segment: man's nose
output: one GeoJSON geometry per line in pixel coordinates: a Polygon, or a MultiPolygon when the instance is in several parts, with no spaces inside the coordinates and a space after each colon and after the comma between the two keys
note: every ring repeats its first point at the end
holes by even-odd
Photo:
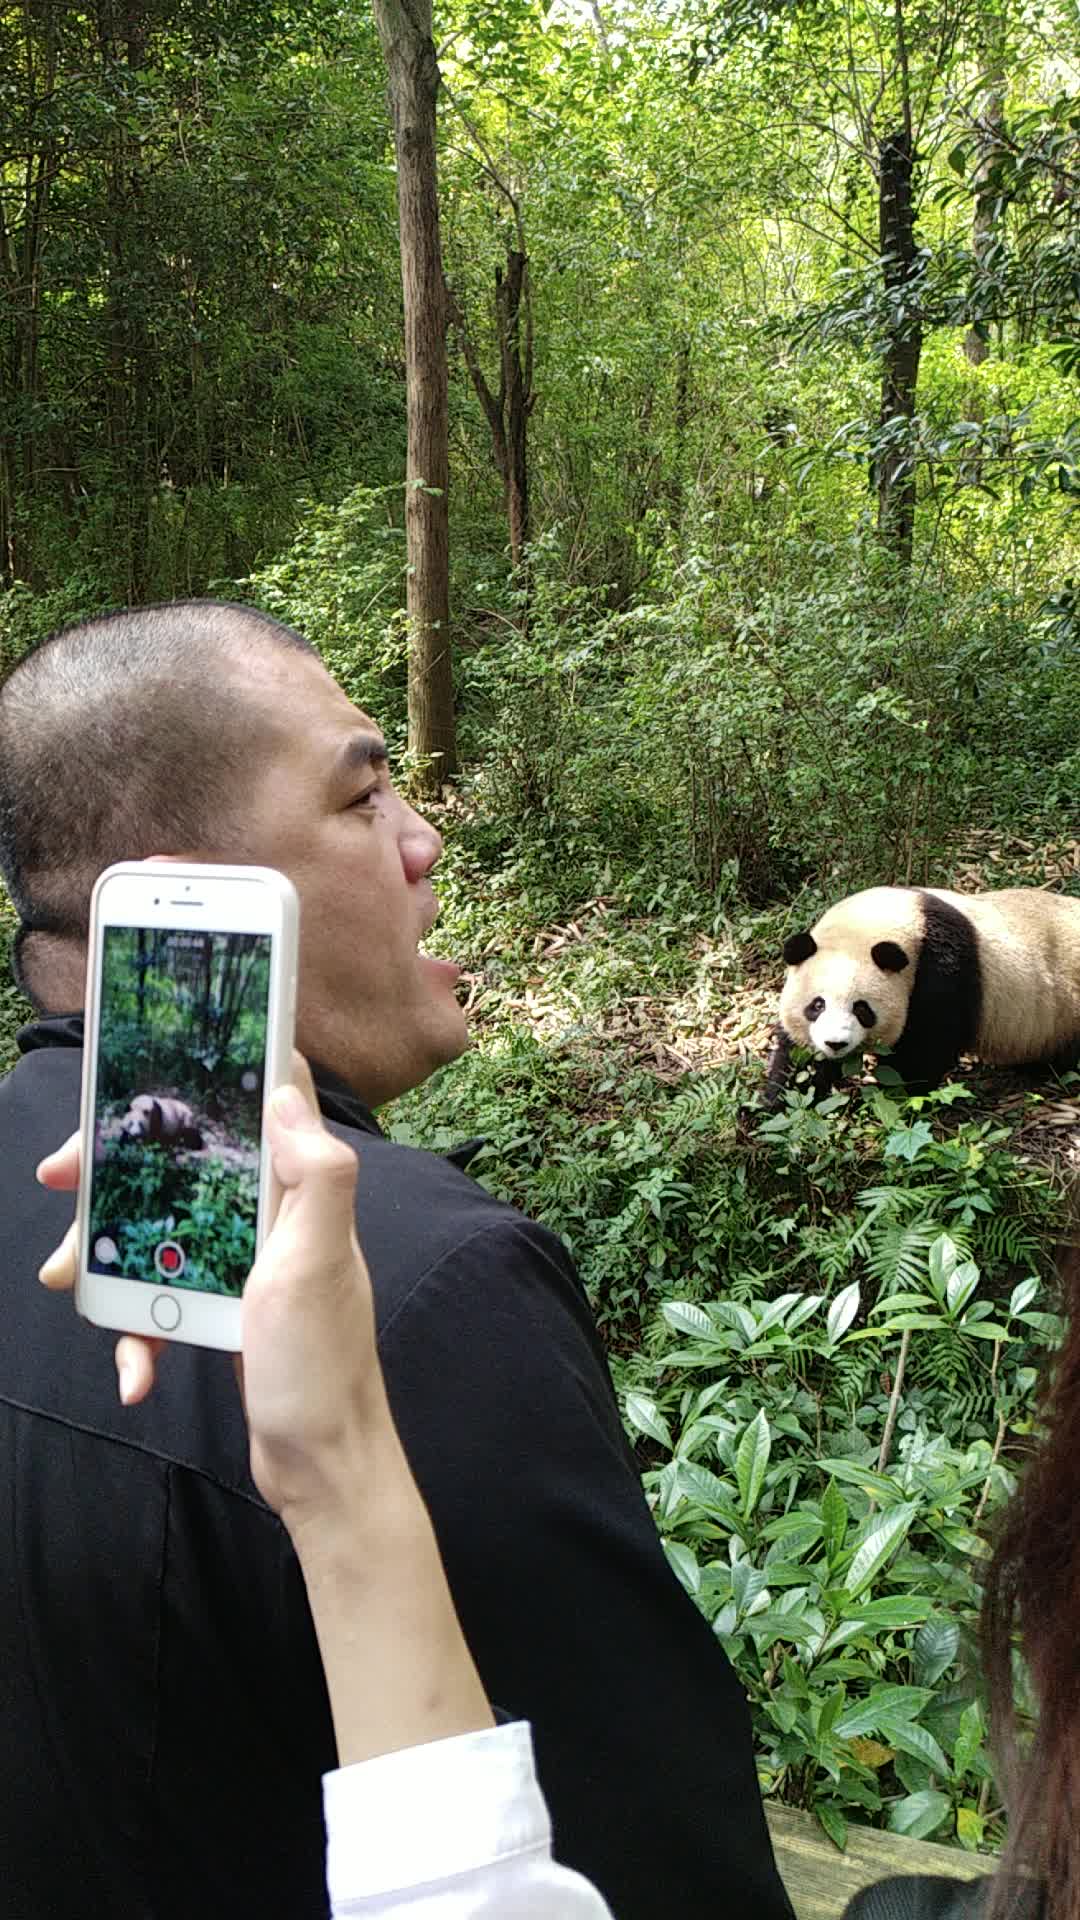
{"type": "Polygon", "coordinates": [[[443,849],[442,838],[438,831],[412,808],[408,808],[399,838],[400,853],[406,877],[411,883],[422,880],[429,874],[440,857],[443,849]]]}

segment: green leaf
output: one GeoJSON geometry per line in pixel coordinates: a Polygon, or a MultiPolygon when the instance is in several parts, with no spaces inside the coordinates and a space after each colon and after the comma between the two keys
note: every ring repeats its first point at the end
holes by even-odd
{"type": "Polygon", "coordinates": [[[926,1121],[920,1120],[908,1128],[896,1130],[888,1136],[884,1150],[884,1157],[901,1157],[910,1163],[915,1160],[922,1149],[932,1141],[933,1136],[931,1127],[926,1121]]]}
{"type": "Polygon", "coordinates": [[[748,1345],[756,1338],[757,1324],[753,1316],[745,1306],[731,1300],[721,1299],[711,1303],[711,1313],[713,1318],[728,1326],[739,1335],[744,1346],[748,1345]]]}
{"type": "Polygon", "coordinates": [[[904,1752],[894,1751],[893,1765],[896,1776],[903,1788],[910,1794],[921,1792],[932,1788],[933,1781],[930,1769],[921,1761],[904,1752]]]}
{"type": "Polygon", "coordinates": [[[1040,1283],[1037,1277],[1032,1276],[1017,1284],[1012,1293],[1009,1306],[1009,1316],[1013,1317],[1021,1313],[1028,1308],[1038,1292],[1040,1283]]]}
{"type": "Polygon", "coordinates": [[[641,1432],[671,1449],[673,1445],[672,1436],[667,1421],[659,1411],[654,1398],[637,1391],[631,1391],[626,1395],[625,1410],[627,1420],[641,1432]]]}
{"type": "Polygon", "coordinates": [[[873,1579],[905,1537],[918,1511],[917,1503],[904,1503],[885,1513],[862,1542],[855,1554],[845,1580],[845,1588],[852,1597],[857,1596],[873,1579]]]}
{"type": "Polygon", "coordinates": [[[982,1846],[984,1835],[984,1820],[975,1808],[962,1806],[957,1810],[956,1825],[957,1837],[962,1847],[970,1851],[976,1851],[982,1846]]]}
{"type": "Polygon", "coordinates": [[[807,1644],[815,1638],[820,1628],[820,1615],[816,1622],[809,1621],[798,1612],[772,1607],[747,1616],[740,1624],[740,1631],[753,1636],[754,1640],[770,1647],[778,1642],[790,1642],[796,1645],[807,1644]]]}
{"type": "Polygon", "coordinates": [[[901,1490],[894,1480],[847,1458],[818,1458],[817,1466],[840,1481],[855,1485],[879,1499],[892,1504],[902,1497],[901,1490]]]}
{"type": "Polygon", "coordinates": [[[662,1543],[666,1555],[670,1564],[683,1585],[692,1596],[700,1592],[702,1581],[701,1571],[695,1556],[689,1547],[682,1543],[666,1539],[662,1543]]]}
{"type": "Polygon", "coordinates": [[[828,1309],[826,1323],[828,1341],[834,1345],[841,1339],[857,1315],[860,1303],[860,1288],[858,1282],[852,1282],[839,1293],[831,1302],[828,1309]]]}
{"type": "Polygon", "coordinates": [[[801,1302],[802,1296],[796,1293],[789,1293],[772,1300],[757,1316],[757,1334],[759,1339],[778,1323],[786,1323],[787,1316],[795,1305],[801,1302]]]}
{"type": "Polygon", "coordinates": [[[875,1303],[869,1311],[871,1315],[888,1314],[901,1310],[922,1311],[932,1309],[935,1305],[934,1298],[928,1294],[897,1293],[891,1294],[875,1303]]]}
{"type": "Polygon", "coordinates": [[[842,1683],[834,1687],[823,1702],[817,1722],[817,1735],[819,1740],[824,1741],[833,1729],[844,1707],[846,1700],[846,1691],[842,1683]]]}
{"type": "Polygon", "coordinates": [[[662,1307],[663,1318],[676,1332],[706,1339],[715,1336],[715,1328],[709,1315],[700,1307],[690,1302],[666,1301],[662,1307]]]}
{"type": "Polygon", "coordinates": [[[805,1515],[787,1516],[796,1519],[799,1524],[785,1532],[782,1536],[773,1539],[766,1555],[765,1566],[771,1570],[771,1562],[797,1564],[808,1551],[820,1541],[822,1529],[819,1521],[805,1515]]]}
{"type": "Polygon", "coordinates": [[[743,1434],[736,1453],[735,1468],[742,1513],[747,1519],[753,1512],[760,1494],[771,1449],[771,1432],[763,1407],[743,1434]]]}
{"type": "Polygon", "coordinates": [[[1033,1310],[1026,1310],[1018,1316],[1025,1324],[1044,1334],[1054,1343],[1062,1337],[1063,1321],[1059,1315],[1033,1310]]]}
{"type": "Polygon", "coordinates": [[[879,1730],[892,1745],[922,1761],[940,1776],[948,1778],[951,1771],[947,1757],[934,1737],[926,1728],[916,1723],[891,1716],[883,1716],[879,1724],[879,1730]]]}
{"type": "Polygon", "coordinates": [[[733,1492],[727,1484],[707,1468],[695,1462],[678,1461],[675,1471],[675,1485],[679,1493],[700,1505],[730,1533],[738,1532],[740,1524],[734,1505],[733,1492]]]}
{"type": "Polygon", "coordinates": [[[863,1734],[879,1731],[885,1719],[898,1723],[912,1721],[924,1708],[932,1696],[929,1689],[908,1687],[901,1685],[879,1685],[863,1700],[856,1702],[842,1715],[835,1728],[838,1736],[847,1739],[863,1734]]]}
{"type": "Polygon", "coordinates": [[[824,1296],[818,1295],[801,1296],[799,1303],[788,1317],[785,1324],[788,1332],[793,1332],[816,1312],[823,1302],[824,1296]]]}
{"type": "Polygon", "coordinates": [[[961,1714],[953,1749],[953,1771],[959,1782],[970,1770],[983,1745],[985,1729],[981,1707],[979,1701],[971,1701],[961,1714]]]}
{"type": "Polygon", "coordinates": [[[824,1802],[816,1802],[814,1806],[814,1814],[825,1833],[840,1851],[845,1851],[848,1829],[848,1824],[835,1804],[824,1802]]]}
{"type": "Polygon", "coordinates": [[[889,1830],[915,1839],[926,1838],[940,1827],[950,1811],[950,1803],[946,1795],[936,1790],[927,1790],[920,1793],[912,1794],[897,1802],[890,1809],[888,1821],[889,1830]]]}
{"type": "Polygon", "coordinates": [[[821,1501],[823,1540],[827,1560],[831,1567],[836,1560],[843,1546],[847,1531],[849,1518],[846,1503],[831,1477],[821,1501]]]}
{"type": "Polygon", "coordinates": [[[928,1265],[931,1282],[939,1298],[943,1297],[950,1278],[961,1262],[962,1257],[960,1249],[950,1235],[941,1233],[929,1248],[928,1265]]]}
{"type": "Polygon", "coordinates": [[[959,1647],[959,1627],[956,1621],[940,1616],[927,1620],[915,1637],[912,1648],[913,1658],[913,1674],[917,1684],[933,1687],[947,1670],[955,1658],[959,1647]]]}
{"type": "Polygon", "coordinates": [[[946,1303],[948,1312],[955,1317],[962,1314],[979,1283],[980,1271],[976,1263],[968,1261],[958,1266],[947,1282],[946,1293],[946,1303]]]}
{"type": "Polygon", "coordinates": [[[875,1600],[859,1599],[858,1614],[867,1626],[880,1630],[895,1630],[918,1625],[925,1620],[931,1611],[932,1603],[929,1599],[912,1594],[886,1596],[875,1600]]]}

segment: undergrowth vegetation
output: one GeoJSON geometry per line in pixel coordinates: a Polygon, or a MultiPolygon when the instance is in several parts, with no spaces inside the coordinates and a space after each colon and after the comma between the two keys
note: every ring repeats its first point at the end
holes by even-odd
{"type": "MultiPolygon", "coordinates": [[[[1075,1077],[1028,1082],[966,1071],[933,1095],[907,1099],[883,1066],[816,1106],[798,1079],[775,1115],[761,1108],[762,1058],[774,1009],[781,933],[811,909],[814,894],[755,909],[731,884],[710,891],[654,861],[621,863],[563,820],[562,862],[474,795],[446,806],[441,920],[429,944],[464,962],[476,1043],[471,1053],[383,1116],[397,1138],[439,1150],[480,1137],[471,1172],[566,1240],[588,1288],[667,1555],[731,1656],[752,1704],[760,1776],[765,1790],[812,1812],[839,1845],[852,1818],[985,1850],[1001,1843],[1004,1813],[992,1769],[976,1639],[981,1572],[994,1524],[1031,1442],[1035,1383],[1059,1332],[1052,1252],[1068,1225],[1064,1172],[1077,1125],[1075,1077]]],[[[1012,840],[993,849],[989,880],[1061,877],[1058,851],[1012,840]]],[[[25,1008],[9,988],[3,1006],[5,1053],[25,1008]]]]}
{"type": "Polygon", "coordinates": [[[840,1846],[851,1818],[976,1850],[1001,1844],[1004,1813],[992,1769],[976,1639],[981,1566],[1030,1441],[1036,1383],[1060,1334],[1052,1252],[1068,1225],[1052,1121],[1075,1120],[1076,1078],[1019,1085],[967,1072],[932,1095],[907,1098],[885,1066],[817,1106],[798,1081],[777,1115],[760,1108],[761,1047],[774,1004],[775,965],[758,1000],[759,964],[777,941],[777,910],[705,911],[677,886],[644,903],[640,875],[579,906],[579,919],[553,927],[555,901],[520,848],[509,916],[501,883],[480,892],[467,826],[451,849],[440,945],[472,965],[479,1047],[391,1111],[396,1136],[438,1148],[481,1135],[472,1170],[495,1190],[556,1230],[572,1249],[592,1298],[669,1560],[726,1647],[751,1698],[762,1786],[791,1804],[811,1809],[840,1846]],[[687,1073],[676,1069],[730,1005],[750,1010],[743,1054],[687,1073]],[[641,1018],[628,1033],[616,1017],[638,994],[641,1018]]]}

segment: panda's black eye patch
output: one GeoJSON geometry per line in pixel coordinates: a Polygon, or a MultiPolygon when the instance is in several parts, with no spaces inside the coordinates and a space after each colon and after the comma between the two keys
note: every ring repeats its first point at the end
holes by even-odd
{"type": "Polygon", "coordinates": [[[825,1003],[822,997],[815,997],[804,1009],[804,1016],[809,1023],[817,1019],[824,1010],[825,1003]]]}
{"type": "Polygon", "coordinates": [[[874,1009],[864,1000],[854,1002],[853,1011],[860,1024],[867,1030],[871,1029],[876,1023],[877,1016],[874,1009]]]}

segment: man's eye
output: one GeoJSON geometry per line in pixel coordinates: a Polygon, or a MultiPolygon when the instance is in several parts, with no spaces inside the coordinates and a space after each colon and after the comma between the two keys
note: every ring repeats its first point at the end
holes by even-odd
{"type": "Polygon", "coordinates": [[[379,791],[378,785],[373,785],[360,794],[356,796],[350,804],[350,810],[361,810],[370,809],[379,791]]]}

